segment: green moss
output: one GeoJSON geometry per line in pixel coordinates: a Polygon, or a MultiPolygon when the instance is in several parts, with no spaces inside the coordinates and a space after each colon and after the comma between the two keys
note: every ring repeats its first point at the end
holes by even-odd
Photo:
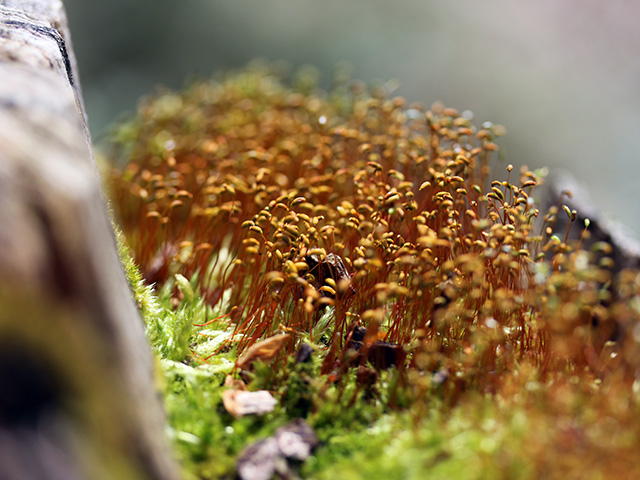
{"type": "MultiPolygon", "coordinates": [[[[154,345],[161,361],[169,435],[184,469],[185,478],[233,478],[238,454],[251,443],[265,438],[293,418],[306,418],[316,431],[321,443],[312,457],[298,468],[302,479],[433,479],[560,478],[559,472],[585,472],[585,467],[546,453],[555,444],[569,460],[584,451],[619,451],[623,460],[623,473],[640,469],[627,455],[636,444],[634,438],[615,433],[608,446],[598,445],[598,439],[585,437],[590,424],[606,429],[607,419],[602,410],[607,393],[601,383],[577,383],[561,376],[541,384],[536,370],[524,369],[513,374],[516,396],[508,389],[495,395],[471,393],[451,409],[444,401],[442,387],[434,386],[431,394],[418,406],[410,399],[398,400],[398,371],[382,372],[373,393],[359,387],[356,371],[348,371],[339,383],[328,382],[328,376],[320,374],[321,358],[316,354],[309,363],[296,363],[292,357],[276,369],[258,362],[253,373],[252,389],[278,387],[274,393],[280,401],[275,411],[262,417],[233,418],[221,404],[225,377],[231,370],[235,356],[233,351],[219,354],[202,363],[191,359],[187,364],[170,358],[178,351],[171,342],[177,338],[185,338],[187,348],[199,348],[203,354],[215,351],[231,333],[225,323],[217,323],[201,328],[192,326],[204,320],[206,308],[197,293],[172,311],[166,286],[157,298],[142,282],[137,296],[153,306],[144,310],[147,324],[156,325],[148,330],[156,333],[154,345]],[[197,333],[208,332],[204,342],[197,333]]],[[[607,464],[596,457],[589,460],[587,478],[607,478],[607,464]]],[[[626,394],[611,385],[621,397],[619,401],[635,412],[640,408],[639,397],[626,394]]],[[[629,433],[639,429],[637,423],[626,428],[629,433]]]]}

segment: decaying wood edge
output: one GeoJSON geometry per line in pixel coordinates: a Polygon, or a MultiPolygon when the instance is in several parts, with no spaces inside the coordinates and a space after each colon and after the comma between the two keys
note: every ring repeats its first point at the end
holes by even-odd
{"type": "Polygon", "coordinates": [[[542,191],[542,209],[547,212],[550,207],[554,206],[559,210],[558,221],[555,226],[556,232],[562,237],[566,231],[569,220],[561,210],[564,204],[571,210],[575,210],[577,215],[576,224],[571,230],[569,238],[577,242],[588,223],[589,236],[582,241],[582,247],[588,250],[597,242],[603,242],[609,244],[610,250],[607,255],[613,262],[611,269],[615,274],[625,269],[640,269],[640,242],[623,225],[607,218],[598,208],[586,189],[568,171],[558,170],[550,177],[542,191]]]}
{"type": "Polygon", "coordinates": [[[177,470],[166,443],[160,399],[154,383],[153,360],[144,335],[144,329],[117,255],[116,247],[93,156],[63,4],[60,0],[0,0],[0,393],[0,428],[0,478],[177,478],[177,470]]]}

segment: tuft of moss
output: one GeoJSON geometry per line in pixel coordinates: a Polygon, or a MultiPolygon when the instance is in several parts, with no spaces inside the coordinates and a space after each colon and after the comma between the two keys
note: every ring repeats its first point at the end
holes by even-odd
{"type": "Polygon", "coordinates": [[[494,174],[501,126],[488,122],[476,127],[467,115],[435,103],[430,109],[341,78],[328,93],[317,88],[309,71],[302,71],[289,86],[268,67],[253,65],[245,70],[191,85],[182,92],[161,91],[141,102],[137,116],[117,129],[110,151],[114,166],[109,180],[115,212],[134,259],[124,258],[152,344],[162,361],[171,434],[188,471],[196,478],[230,476],[239,450],[296,417],[305,417],[323,442],[312,458],[298,469],[307,478],[411,478],[576,477],[597,478],[636,472],[638,388],[640,275],[628,269],[614,275],[606,244],[588,246],[589,224],[579,225],[577,212],[563,205],[541,213],[536,201],[537,187],[545,181],[542,173],[505,164],[494,174]],[[241,374],[251,389],[269,389],[280,401],[275,411],[263,417],[233,419],[221,405],[224,375],[240,375],[234,363],[250,346],[279,333],[290,334],[270,365],[257,362],[241,374]],[[303,343],[314,351],[308,363],[294,361],[303,343]],[[383,354],[385,369],[372,352],[383,354]],[[147,285],[157,284],[157,298],[147,285]]]}

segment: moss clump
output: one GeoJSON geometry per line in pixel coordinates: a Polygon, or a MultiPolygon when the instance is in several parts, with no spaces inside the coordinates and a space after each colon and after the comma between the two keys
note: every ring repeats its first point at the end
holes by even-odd
{"type": "MultiPolygon", "coordinates": [[[[562,459],[592,454],[589,472],[606,472],[616,466],[600,452],[625,452],[619,464],[631,472],[636,466],[628,448],[638,423],[627,419],[638,408],[633,378],[640,352],[634,335],[640,290],[637,272],[624,271],[615,278],[607,267],[606,248],[596,243],[594,253],[570,242],[569,229],[576,229],[577,213],[565,207],[541,213],[533,197],[543,178],[535,172],[506,165],[496,177],[491,170],[504,128],[487,123],[478,128],[455,110],[436,105],[429,110],[386,95],[385,89],[338,82],[330,92],[323,92],[304,80],[289,88],[268,67],[255,67],[214,80],[193,84],[182,93],[162,92],[142,102],[136,117],[118,129],[111,150],[115,167],[110,178],[114,207],[135,259],[148,283],[158,284],[163,310],[147,309],[149,338],[165,361],[168,377],[168,408],[180,447],[200,476],[213,469],[216,442],[231,445],[220,458],[237,454],[236,441],[273,430],[287,418],[306,415],[325,443],[305,468],[308,475],[321,477],[334,469],[326,459],[353,455],[377,472],[399,471],[479,478],[478,471],[534,478],[554,471],[581,472],[582,466],[562,459]],[[235,358],[256,342],[283,332],[290,334],[270,367],[254,367],[252,388],[268,388],[281,400],[279,412],[265,419],[230,420],[219,402],[222,374],[232,371],[235,358]],[[589,425],[598,425],[602,414],[629,436],[604,446],[586,433],[589,425]],[[311,365],[297,364],[291,360],[304,342],[315,346],[311,365]],[[376,348],[394,368],[384,372],[366,365],[376,348]],[[557,447],[574,434],[563,455],[535,439],[544,437],[557,447]],[[606,400],[610,388],[627,400],[613,407],[606,400]],[[497,453],[509,445],[517,450],[510,456],[497,453]],[[386,468],[378,468],[382,458],[390,459],[386,468]],[[611,330],[630,334],[611,337],[611,330]],[[202,419],[203,404],[210,415],[202,419]]],[[[577,237],[590,236],[586,228],[577,237]]]]}

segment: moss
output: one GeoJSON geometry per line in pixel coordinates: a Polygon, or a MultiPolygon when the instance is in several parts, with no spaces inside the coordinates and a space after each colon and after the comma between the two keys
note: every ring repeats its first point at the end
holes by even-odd
{"type": "Polygon", "coordinates": [[[587,227],[572,241],[568,231],[577,228],[577,213],[565,207],[541,212],[535,201],[536,188],[545,181],[541,174],[509,165],[492,172],[503,127],[486,123],[479,127],[453,109],[437,104],[428,109],[342,79],[330,93],[318,90],[309,72],[302,72],[291,88],[266,67],[254,67],[213,80],[194,84],[181,93],[162,92],[142,102],[136,118],[125,125],[111,147],[115,167],[110,178],[114,206],[133,258],[121,251],[153,347],[161,359],[170,432],[187,472],[194,478],[232,477],[236,456],[250,442],[267,436],[296,416],[306,418],[322,441],[319,449],[298,471],[306,478],[548,478],[565,476],[595,478],[637,473],[638,389],[635,374],[640,357],[636,331],[640,290],[637,271],[625,271],[614,277],[602,245],[586,250],[587,227]],[[251,389],[269,389],[279,401],[275,411],[262,417],[231,418],[221,403],[225,375],[245,378],[251,389]],[[257,362],[240,373],[234,362],[254,344],[279,333],[288,333],[271,364],[257,362]],[[366,363],[372,348],[387,348],[394,366],[387,370],[366,363]],[[314,349],[309,363],[294,361],[303,343],[314,349]],[[612,338],[613,325],[627,334],[612,338]],[[157,295],[147,286],[156,283],[157,295]]]}

